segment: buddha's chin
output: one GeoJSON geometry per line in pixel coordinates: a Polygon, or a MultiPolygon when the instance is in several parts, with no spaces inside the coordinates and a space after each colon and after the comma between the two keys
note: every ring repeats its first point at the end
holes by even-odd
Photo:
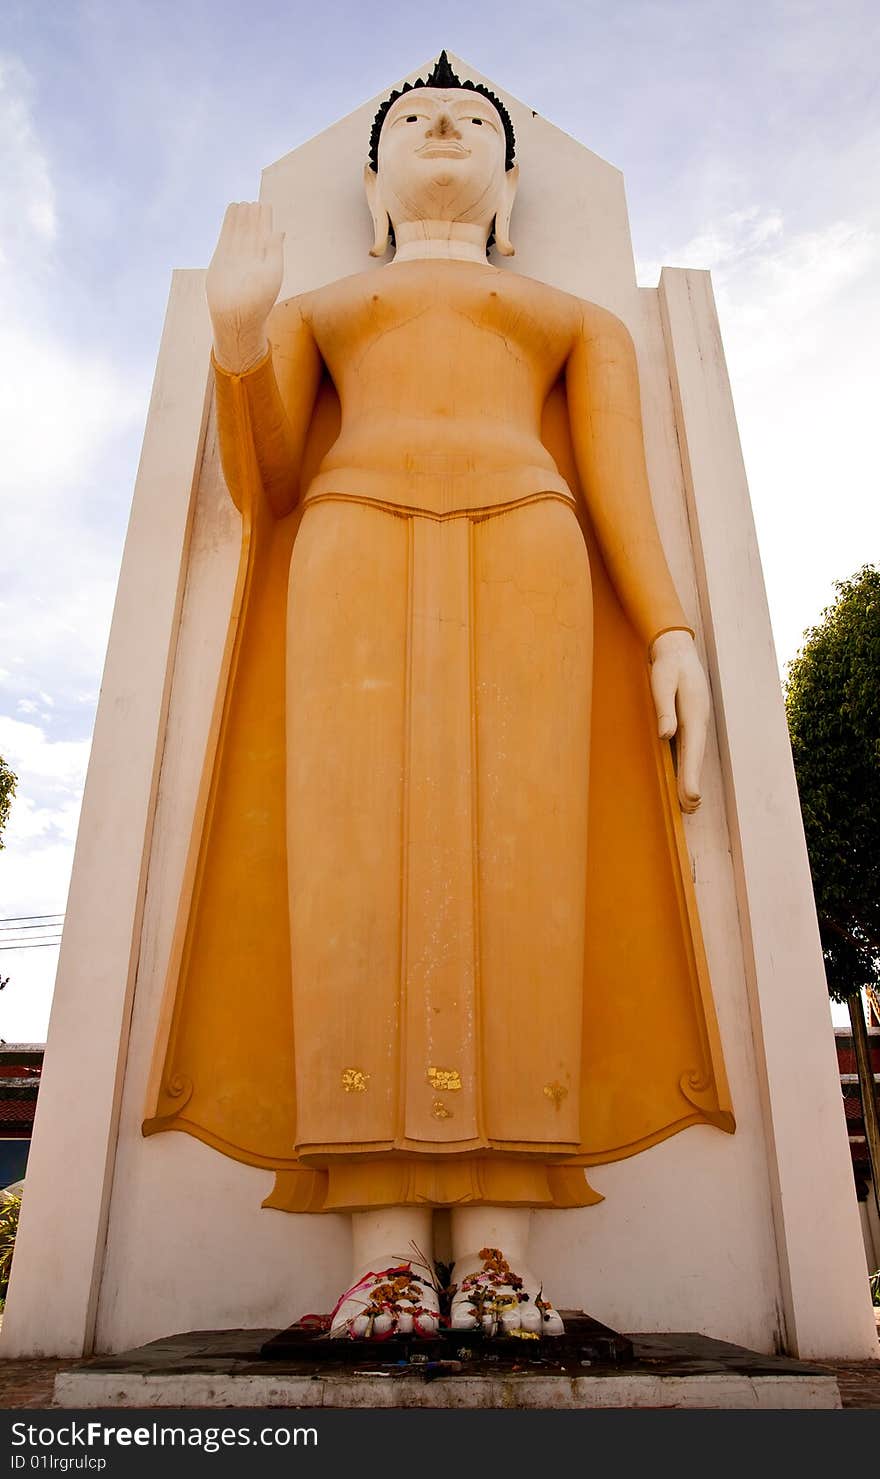
{"type": "Polygon", "coordinates": [[[481,181],[474,170],[468,167],[471,161],[442,158],[430,160],[431,167],[430,176],[431,188],[454,189],[478,197],[483,194],[490,181],[481,181]]]}
{"type": "Polygon", "coordinates": [[[430,174],[430,189],[448,189],[460,183],[462,176],[447,159],[431,161],[432,167],[430,174]]]}

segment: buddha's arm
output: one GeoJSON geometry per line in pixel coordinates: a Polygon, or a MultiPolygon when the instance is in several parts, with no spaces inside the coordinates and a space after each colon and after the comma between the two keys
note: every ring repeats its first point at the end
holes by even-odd
{"type": "Polygon", "coordinates": [[[270,206],[246,202],[229,205],[206,277],[206,292],[214,336],[214,365],[221,461],[234,503],[241,510],[254,463],[271,510],[280,518],[291,510],[297,499],[301,458],[321,371],[321,360],[315,341],[296,299],[275,306],[283,275],[283,236],[273,230],[270,206]]]}
{"type": "Polygon", "coordinates": [[[708,686],[664,554],[655,519],[646,469],[637,364],[632,340],[623,324],[605,310],[585,305],[582,327],[567,362],[566,381],[572,440],[580,479],[599,543],[612,580],[627,613],[645,643],[651,659],[651,683],[661,740],[679,733],[678,793],[683,811],[694,811],[700,802],[700,775],[709,715],[708,686]]]}
{"type": "Polygon", "coordinates": [[[584,494],[607,567],[622,604],[648,648],[663,631],[691,629],[684,614],[667,565],[655,519],[646,468],[637,365],[632,341],[624,325],[610,313],[589,305],[567,364],[566,381],[573,447],[584,494]]]}
{"type": "Polygon", "coordinates": [[[295,300],[282,304],[273,312],[268,327],[268,348],[255,365],[238,374],[224,368],[213,355],[221,461],[232,499],[240,509],[251,448],[268,503],[278,518],[290,512],[298,498],[300,467],[314,402],[322,371],[322,361],[310,329],[295,300]]]}

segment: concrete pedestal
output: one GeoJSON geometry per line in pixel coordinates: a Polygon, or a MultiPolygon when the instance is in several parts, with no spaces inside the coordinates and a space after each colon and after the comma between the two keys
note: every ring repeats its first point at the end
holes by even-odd
{"type": "Polygon", "coordinates": [[[372,1355],[361,1350],[349,1357],[344,1350],[336,1360],[288,1363],[260,1360],[260,1346],[272,1332],[196,1332],[154,1343],[111,1359],[98,1360],[55,1378],[55,1402],[65,1408],[223,1407],[513,1409],[681,1408],[796,1409],[841,1407],[835,1374],[796,1361],[764,1356],[695,1334],[633,1335],[634,1363],[613,1367],[553,1358],[552,1341],[541,1341],[540,1353],[511,1340],[516,1352],[506,1359],[464,1361],[460,1374],[433,1376],[383,1360],[381,1344],[372,1355]]]}

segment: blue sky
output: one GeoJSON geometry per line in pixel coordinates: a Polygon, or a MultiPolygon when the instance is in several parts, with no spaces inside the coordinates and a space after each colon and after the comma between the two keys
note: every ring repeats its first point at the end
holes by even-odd
{"type": "MultiPolygon", "coordinates": [[[[63,910],[106,637],[171,268],[206,264],[227,201],[255,196],[262,168],[446,46],[624,171],[640,280],[653,285],[662,263],[712,268],[751,486],[780,661],[787,659],[832,595],[832,581],[877,558],[880,520],[874,439],[878,383],[874,344],[880,299],[880,122],[876,60],[880,46],[880,10],[874,0],[773,0],[759,4],[722,0],[546,0],[538,7],[496,0],[436,7],[388,0],[379,8],[349,0],[232,5],[227,0],[3,1],[0,34],[0,349],[7,371],[0,397],[0,483],[5,516],[0,594],[0,750],[22,777],[0,869],[0,916],[63,910]]],[[[44,1037],[56,951],[0,952],[0,973],[12,977],[0,1000],[0,1037],[44,1037]]]]}

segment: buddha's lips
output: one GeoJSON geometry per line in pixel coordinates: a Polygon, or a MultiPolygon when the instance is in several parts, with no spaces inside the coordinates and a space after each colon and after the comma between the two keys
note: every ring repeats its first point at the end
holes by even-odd
{"type": "Polygon", "coordinates": [[[463,146],[451,144],[447,145],[425,146],[417,151],[420,158],[449,158],[468,157],[471,151],[463,146]]]}

